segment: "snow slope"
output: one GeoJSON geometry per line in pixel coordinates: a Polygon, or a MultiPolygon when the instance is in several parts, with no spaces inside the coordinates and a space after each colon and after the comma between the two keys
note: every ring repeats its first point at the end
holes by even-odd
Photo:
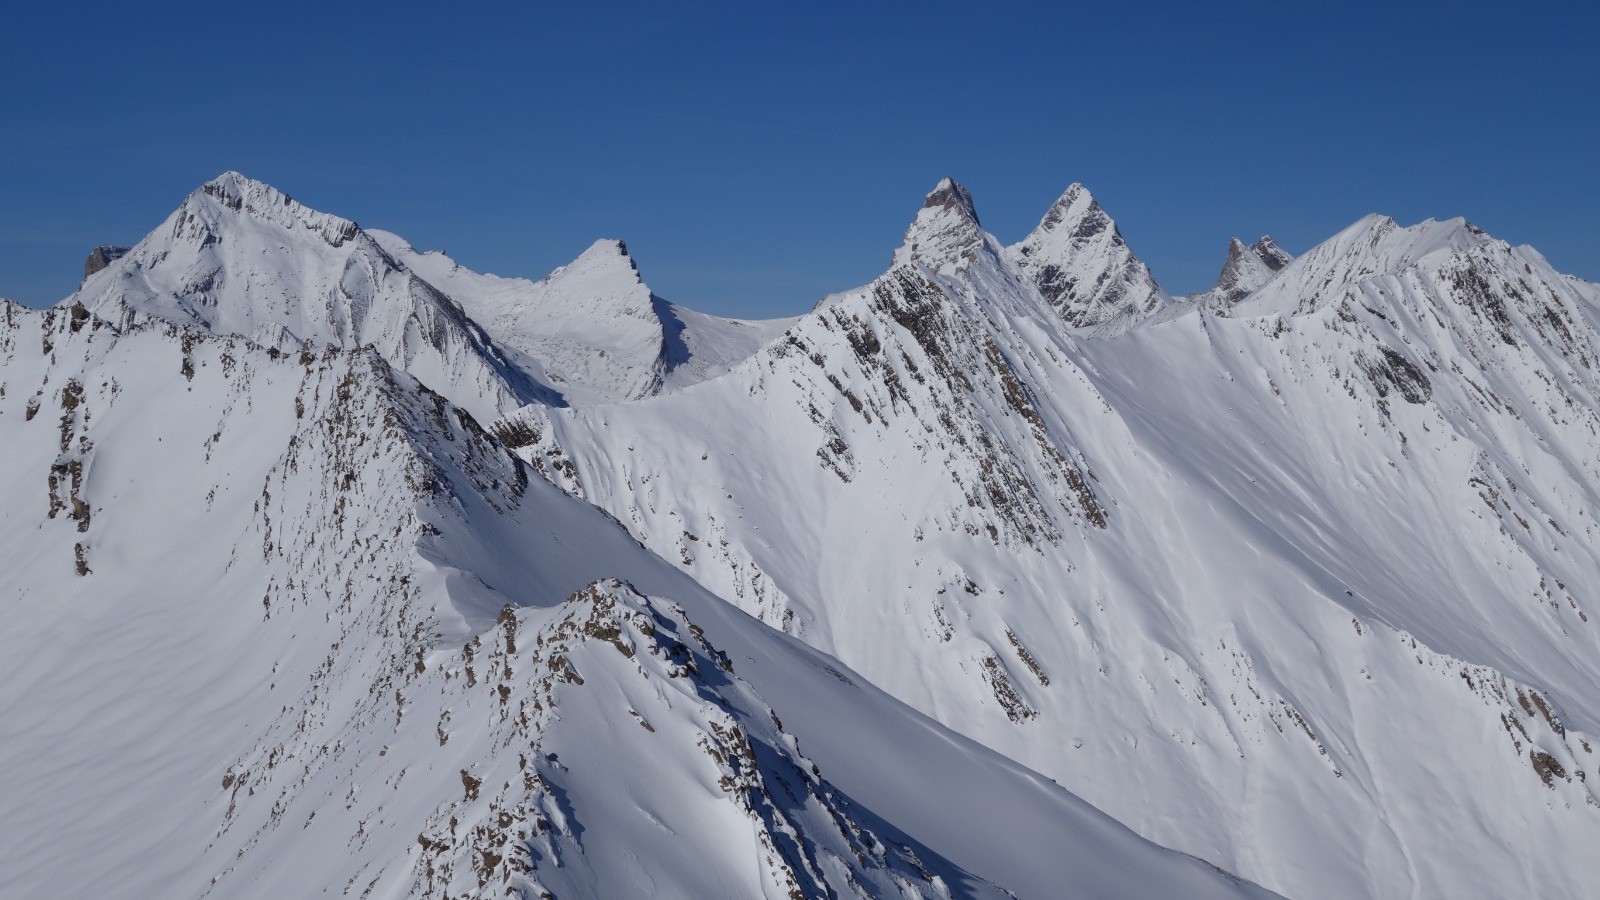
{"type": "Polygon", "coordinates": [[[1406,227],[1369,217],[1290,263],[1231,307],[1168,300],[1083,191],[1070,189],[1028,241],[1006,250],[980,228],[969,194],[946,180],[927,199],[883,278],[831,299],[730,373],[664,397],[578,410],[524,409],[494,429],[554,482],[614,513],[640,540],[720,595],[844,662],[927,715],[1055,779],[1140,832],[1294,897],[1588,895],[1599,873],[1588,850],[1600,836],[1600,804],[1591,785],[1600,646],[1587,604],[1600,590],[1595,524],[1600,334],[1594,291],[1459,220],[1406,227]]]}
{"type": "Polygon", "coordinates": [[[105,320],[76,305],[38,312],[0,302],[0,420],[4,625],[0,634],[0,821],[0,892],[8,896],[401,896],[716,897],[1265,896],[1199,862],[1152,845],[1050,781],[914,712],[841,663],[742,614],[637,544],[601,513],[530,474],[470,416],[369,349],[288,352],[151,318],[105,320]]]}
{"type": "Polygon", "coordinates": [[[575,260],[539,281],[479,274],[465,268],[440,252],[419,252],[396,235],[374,231],[374,236],[398,259],[459,302],[523,368],[559,391],[570,406],[636,399],[676,389],[721,373],[784,330],[794,320],[750,321],[719,318],[671,304],[655,295],[642,280],[622,241],[599,240],[575,260]]]}

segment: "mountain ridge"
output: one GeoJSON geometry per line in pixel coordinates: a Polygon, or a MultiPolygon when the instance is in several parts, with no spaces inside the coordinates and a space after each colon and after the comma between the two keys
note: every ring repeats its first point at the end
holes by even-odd
{"type": "Polygon", "coordinates": [[[6,305],[0,327],[0,423],[12,463],[0,475],[5,497],[34,497],[0,525],[5,545],[30,548],[6,574],[7,589],[37,604],[29,616],[8,615],[3,657],[31,690],[5,698],[16,731],[0,751],[6,763],[0,818],[21,843],[0,867],[0,885],[23,894],[183,891],[216,896],[281,896],[337,886],[406,897],[500,891],[600,898],[649,889],[684,897],[722,889],[810,896],[1004,896],[996,880],[1029,897],[1065,883],[1099,894],[1120,885],[1221,896],[1265,896],[1147,842],[1052,784],[913,713],[823,655],[757,625],[650,555],[602,514],[531,475],[462,410],[365,348],[292,354],[154,319],[133,324],[6,305]],[[1041,835],[1070,836],[1065,854],[1039,855],[1029,833],[988,812],[985,833],[963,827],[956,806],[972,790],[1009,797],[1006,808],[1041,835]],[[857,741],[921,749],[911,761],[859,757],[857,741]],[[972,784],[945,793],[925,789],[958,774],[972,784]],[[105,849],[84,860],[71,848],[85,839],[105,849]]]}
{"type": "Polygon", "coordinates": [[[1073,322],[981,236],[966,197],[943,182],[913,221],[916,248],[870,286],[835,296],[730,374],[670,396],[588,411],[526,410],[502,421],[522,454],[560,485],[610,511],[648,546],[761,619],[834,653],[913,706],[1078,790],[1150,835],[1291,895],[1384,895],[1402,884],[1424,891],[1581,893],[1574,837],[1600,827],[1583,770],[1592,768],[1586,650],[1596,640],[1579,597],[1593,553],[1581,504],[1591,497],[1594,309],[1567,280],[1458,220],[1405,227],[1371,216],[1284,266],[1260,287],[1225,308],[1177,300],[1142,317],[1073,322]],[[1526,819],[1551,856],[1534,881],[1489,862],[1502,842],[1529,840],[1487,827],[1470,862],[1442,844],[1426,811],[1491,823],[1526,819]],[[1338,873],[1338,884],[1277,862],[1314,846],[1338,873]],[[1241,792],[1305,797],[1325,814],[1231,800],[1241,792]],[[1145,814],[1149,796],[1185,796],[1185,817],[1145,814]],[[1453,732],[1446,773],[1415,768],[1453,732]],[[1381,817],[1390,824],[1381,848],[1356,824],[1381,817]],[[1393,785],[1428,783],[1427,804],[1393,785]],[[1523,457],[1531,446],[1552,448],[1548,464],[1523,457]],[[1568,813],[1542,814],[1550,790],[1568,813]],[[1389,723],[1394,708],[1427,727],[1389,723]],[[1506,554],[1499,564],[1481,558],[1478,545],[1506,554]],[[1353,698],[1378,694],[1385,713],[1353,698]]]}
{"type": "MultiPolygon", "coordinates": [[[[922,200],[884,274],[791,320],[743,323],[692,312],[655,295],[620,241],[603,240],[541,281],[481,275],[231,174],[194,193],[163,227],[50,311],[0,304],[0,430],[15,458],[0,487],[16,510],[0,541],[27,551],[6,583],[21,598],[73,597],[86,607],[29,603],[2,630],[10,658],[40,689],[8,698],[22,728],[0,814],[36,838],[0,881],[49,894],[68,833],[111,851],[77,867],[85,885],[106,890],[122,867],[269,895],[315,883],[426,896],[510,887],[527,895],[707,894],[716,879],[779,895],[1056,896],[1067,882],[1090,894],[1255,893],[1161,849],[1165,845],[1289,896],[1584,896],[1600,824],[1596,579],[1600,452],[1600,290],[1459,219],[1403,225],[1374,214],[1294,258],[1270,240],[1234,241],[1215,287],[1183,298],[1165,293],[1088,190],[1073,184],[1024,241],[1007,247],[983,230],[970,192],[945,178],[922,200]],[[141,741],[140,776],[165,791],[171,848],[71,825],[50,758],[111,797],[141,741]],[[297,874],[269,865],[314,843],[345,850],[312,854],[297,874]],[[695,842],[715,833],[740,849],[719,854],[695,842]]],[[[135,806],[113,805],[101,822],[127,822],[135,806]]]]}

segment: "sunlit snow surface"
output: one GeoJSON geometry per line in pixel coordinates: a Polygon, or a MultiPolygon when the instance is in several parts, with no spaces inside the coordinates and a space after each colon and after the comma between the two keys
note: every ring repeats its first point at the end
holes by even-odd
{"type": "Polygon", "coordinates": [[[1257,893],[1200,862],[1150,844],[1048,780],[923,718],[838,662],[742,614],[651,554],[592,506],[566,496],[516,461],[466,414],[367,351],[288,354],[151,322],[120,332],[102,319],[2,305],[4,516],[6,627],[0,631],[6,690],[0,694],[0,895],[302,897],[347,890],[357,896],[755,897],[1089,895],[1250,895],[1257,893]]]}
{"type": "Polygon", "coordinates": [[[938,202],[942,185],[913,225],[891,271],[869,287],[834,298],[726,377],[642,403],[566,412],[530,409],[513,417],[526,455],[572,491],[611,511],[648,545],[751,613],[835,655],[930,716],[1056,779],[1142,833],[1292,896],[1586,896],[1594,881],[1600,811],[1590,787],[1600,679],[1596,615],[1597,334],[1593,288],[1553,272],[1536,253],[1506,246],[1459,220],[1406,227],[1372,216],[1285,266],[1236,306],[1204,297],[1159,302],[1142,322],[1096,320],[1071,330],[1052,312],[1101,309],[1095,295],[1067,291],[1050,301],[960,204],[938,202]]]}
{"type": "Polygon", "coordinates": [[[1289,896],[1588,896],[1596,878],[1596,675],[1599,290],[1456,219],[1409,227],[1371,216],[1294,260],[1269,241],[1234,245],[1212,291],[1175,299],[1160,288],[1086,189],[1071,187],[1025,241],[1008,248],[981,230],[970,195],[948,180],[928,196],[884,276],[793,321],[741,322],[702,315],[654,296],[619,241],[602,241],[542,281],[483,276],[230,173],[198,190],[163,226],[47,313],[0,303],[0,420],[4,625],[0,632],[0,894],[22,896],[822,896],[1211,896],[1258,892],[1171,847],[1289,896]]]}

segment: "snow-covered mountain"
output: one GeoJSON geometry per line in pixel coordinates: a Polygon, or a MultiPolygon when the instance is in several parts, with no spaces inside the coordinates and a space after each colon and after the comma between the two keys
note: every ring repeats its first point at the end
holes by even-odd
{"type": "Polygon", "coordinates": [[[603,241],[541,281],[481,275],[231,174],[205,186],[136,248],[98,248],[79,293],[43,313],[0,302],[0,429],[4,613],[0,833],[23,836],[0,859],[0,894],[286,896],[338,889],[356,896],[1261,896],[1261,886],[1291,897],[1586,897],[1600,873],[1588,850],[1599,838],[1600,640],[1588,604],[1600,591],[1600,290],[1458,219],[1406,227],[1372,215],[1295,259],[1271,241],[1234,242],[1215,288],[1186,298],[1167,295],[1085,188],[1070,187],[1030,236],[1008,247],[982,229],[971,194],[947,178],[925,199],[884,275],[793,320],[742,323],[693,312],[654,295],[620,241],[603,241]]]}
{"type": "Polygon", "coordinates": [[[1115,223],[1083,185],[1073,183],[1049,209],[1033,232],[1005,252],[1016,268],[1029,277],[1043,297],[1052,304],[1068,325],[1107,334],[1125,331],[1154,316],[1170,313],[1174,300],[1158,285],[1145,264],[1134,256],[1115,223]]]}
{"type": "Polygon", "coordinates": [[[843,664],[744,615],[641,547],[604,514],[534,476],[460,409],[367,349],[293,353],[158,320],[107,321],[74,304],[39,312],[0,302],[1,546],[5,546],[0,765],[0,892],[8,896],[284,897],[336,892],[371,897],[1043,897],[1077,895],[1266,896],[1196,860],[1156,847],[1036,773],[945,729],[883,693],[843,664]]]}
{"type": "Polygon", "coordinates": [[[371,344],[389,363],[414,375],[486,421],[530,403],[565,405],[642,398],[719,374],[785,328],[792,320],[748,321],[717,318],[668,303],[650,292],[621,241],[601,241],[541,282],[477,274],[439,253],[420,253],[395,234],[364,230],[351,221],[309,209],[272,187],[230,171],[193,192],[163,225],[133,248],[99,247],[88,257],[84,284],[69,301],[122,325],[153,318],[197,327],[212,334],[240,336],[287,353],[330,346],[353,349],[371,344]]]}
{"type": "Polygon", "coordinates": [[[1264,242],[1249,253],[1273,274],[1228,308],[1166,298],[1082,189],[1069,190],[1029,240],[1006,250],[981,230],[969,194],[947,180],[930,194],[883,278],[831,299],[730,373],[663,398],[578,410],[525,409],[495,427],[551,479],[613,513],[647,545],[723,597],[840,659],[919,710],[1060,782],[1154,840],[1190,852],[1292,897],[1584,895],[1598,876],[1585,848],[1600,838],[1600,805],[1591,786],[1600,643],[1585,600],[1600,591],[1595,525],[1600,333],[1594,291],[1459,220],[1405,228],[1373,216],[1292,262],[1264,242]]]}
{"type": "Polygon", "coordinates": [[[374,236],[398,259],[459,302],[525,370],[560,392],[567,404],[582,405],[643,398],[701,381],[723,372],[791,325],[792,319],[760,321],[724,319],[677,306],[659,298],[644,283],[622,240],[599,240],[575,260],[540,281],[484,275],[468,270],[440,252],[418,252],[397,235],[374,231],[374,236]]]}
{"type": "Polygon", "coordinates": [[[81,305],[95,315],[123,326],[151,318],[189,325],[214,334],[238,335],[283,352],[298,352],[303,348],[372,346],[391,363],[423,379],[483,418],[549,397],[547,392],[512,365],[456,303],[400,264],[354,222],[307,208],[271,187],[230,171],[194,191],[162,225],[125,253],[92,255],[83,287],[64,303],[81,305]]]}

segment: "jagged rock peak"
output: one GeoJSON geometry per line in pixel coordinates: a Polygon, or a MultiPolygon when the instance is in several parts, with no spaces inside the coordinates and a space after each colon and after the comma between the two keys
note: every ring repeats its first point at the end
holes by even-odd
{"type": "Polygon", "coordinates": [[[1119,246],[1125,243],[1115,223],[1104,210],[1086,187],[1080,183],[1072,183],[1051,206],[1035,230],[1035,234],[1055,232],[1065,224],[1072,238],[1082,240],[1109,231],[1111,241],[1119,246]]]}
{"type": "Polygon", "coordinates": [[[1226,304],[1235,303],[1261,287],[1277,272],[1293,261],[1293,257],[1276,244],[1270,236],[1264,236],[1248,246],[1238,238],[1231,238],[1225,264],[1209,295],[1226,304]]]}
{"type": "Polygon", "coordinates": [[[1133,255],[1113,220],[1083,185],[1075,182],[1054,202],[1031,234],[1006,252],[1069,325],[1105,333],[1125,331],[1169,306],[1171,299],[1155,281],[1145,264],[1133,255]]]}
{"type": "Polygon", "coordinates": [[[1250,248],[1262,261],[1266,266],[1274,271],[1278,271],[1292,261],[1294,257],[1278,245],[1270,235],[1262,235],[1250,248]]]}
{"type": "Polygon", "coordinates": [[[130,248],[120,246],[102,245],[94,249],[88,256],[84,265],[84,277],[87,278],[104,269],[113,262],[129,253],[130,248]]]}
{"type": "Polygon", "coordinates": [[[966,188],[949,177],[944,177],[934,190],[927,195],[924,204],[925,209],[936,208],[956,212],[970,219],[974,225],[980,224],[970,192],[966,188]]]}
{"type": "Polygon", "coordinates": [[[951,272],[969,267],[987,248],[988,238],[982,230],[970,193],[953,179],[946,177],[926,196],[923,206],[907,229],[903,243],[895,254],[893,266],[920,264],[939,272],[951,272]]]}

